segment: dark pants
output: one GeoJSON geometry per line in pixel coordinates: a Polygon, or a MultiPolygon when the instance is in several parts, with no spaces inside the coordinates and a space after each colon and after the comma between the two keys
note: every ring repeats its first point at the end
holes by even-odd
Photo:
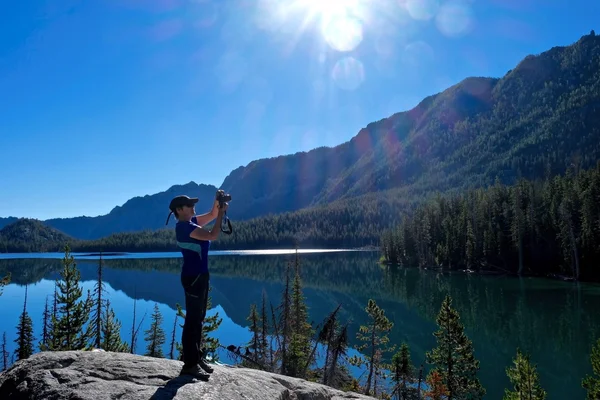
{"type": "Polygon", "coordinates": [[[185,366],[191,366],[197,364],[199,360],[199,351],[202,347],[202,327],[206,312],[208,298],[209,284],[209,273],[193,276],[181,276],[181,282],[185,292],[185,311],[186,317],[184,322],[182,336],[183,358],[185,366]]]}

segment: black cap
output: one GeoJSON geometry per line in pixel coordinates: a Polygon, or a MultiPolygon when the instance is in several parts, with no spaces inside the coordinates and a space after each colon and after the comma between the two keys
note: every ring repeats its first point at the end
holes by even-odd
{"type": "Polygon", "coordinates": [[[175,197],[170,201],[169,208],[171,211],[168,216],[166,222],[167,226],[171,215],[177,208],[185,206],[192,206],[196,204],[197,203],[199,199],[197,198],[192,198],[186,195],[180,195],[175,197]]]}

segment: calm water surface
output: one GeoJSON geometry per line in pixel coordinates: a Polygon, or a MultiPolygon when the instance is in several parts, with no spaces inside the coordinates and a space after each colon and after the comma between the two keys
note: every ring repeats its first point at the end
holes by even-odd
{"type": "MultiPolygon", "coordinates": [[[[585,395],[580,383],[585,374],[591,373],[589,355],[592,343],[600,336],[600,286],[530,278],[518,278],[457,273],[445,274],[425,270],[381,267],[377,264],[378,252],[303,250],[300,255],[302,277],[311,320],[318,325],[338,304],[342,304],[341,321],[351,321],[351,345],[357,345],[355,337],[358,326],[367,322],[365,307],[369,298],[375,299],[394,323],[391,339],[395,344],[405,340],[410,346],[413,361],[417,366],[424,362],[425,353],[435,346],[435,318],[446,293],[450,293],[474,344],[476,357],[481,361],[480,379],[488,392],[486,399],[501,399],[505,388],[510,386],[505,371],[518,347],[530,353],[539,370],[542,385],[548,392],[548,399],[583,399],[585,395]]],[[[259,303],[263,289],[274,304],[279,302],[286,262],[293,259],[293,250],[287,251],[214,252],[210,260],[213,308],[208,314],[218,313],[224,319],[216,335],[223,345],[245,345],[250,338],[247,319],[251,303],[259,303]]],[[[136,347],[136,353],[144,353],[143,330],[149,327],[152,308],[156,302],[164,316],[164,330],[170,338],[177,304],[185,304],[179,278],[181,260],[178,253],[152,253],[105,256],[104,278],[109,297],[122,326],[122,339],[130,341],[133,298],[137,298],[138,318],[147,312],[136,347]]],[[[6,332],[11,354],[14,350],[15,329],[22,306],[25,284],[29,284],[28,311],[33,320],[36,339],[40,338],[42,311],[47,297],[50,301],[63,254],[0,255],[0,275],[12,272],[12,282],[0,297],[0,333],[6,332]]],[[[97,265],[97,255],[75,254],[85,290],[93,288],[97,265]]],[[[218,353],[222,361],[231,362],[227,351],[218,353]]],[[[163,350],[168,356],[170,345],[166,343],[163,350]]],[[[177,330],[177,340],[180,341],[181,329],[177,330]]],[[[356,368],[350,368],[355,375],[360,373],[356,368]]]]}

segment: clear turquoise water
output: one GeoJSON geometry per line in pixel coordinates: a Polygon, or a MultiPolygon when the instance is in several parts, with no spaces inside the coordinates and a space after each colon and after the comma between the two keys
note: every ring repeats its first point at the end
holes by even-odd
{"type": "MultiPolygon", "coordinates": [[[[377,264],[378,252],[303,250],[300,255],[302,277],[311,320],[318,324],[338,305],[342,304],[341,321],[351,321],[351,345],[357,345],[355,335],[359,325],[367,321],[364,309],[369,298],[375,299],[394,323],[391,339],[395,344],[405,340],[411,348],[413,362],[418,365],[424,362],[424,353],[434,347],[435,318],[446,292],[451,294],[481,363],[480,378],[488,393],[485,399],[500,399],[509,383],[505,371],[518,347],[531,353],[540,373],[542,386],[548,391],[548,399],[583,399],[585,394],[580,384],[582,377],[591,372],[589,357],[592,342],[600,336],[600,285],[578,284],[534,278],[518,278],[458,273],[446,274],[412,268],[403,269],[383,267],[377,264]]],[[[213,252],[211,256],[212,315],[217,312],[224,319],[216,335],[223,345],[244,345],[250,338],[247,319],[251,303],[259,303],[263,289],[274,304],[279,302],[285,265],[294,258],[293,250],[287,251],[213,252]]],[[[106,256],[104,274],[106,288],[117,317],[122,323],[122,337],[129,342],[134,298],[138,298],[138,317],[147,312],[141,331],[147,328],[153,305],[157,303],[164,317],[164,329],[170,337],[177,303],[183,304],[183,295],[179,281],[180,258],[178,253],[151,253],[106,256]]],[[[28,311],[33,319],[36,337],[39,341],[42,313],[46,297],[50,300],[60,267],[61,254],[42,254],[14,255],[0,254],[0,275],[10,271],[14,279],[0,298],[0,333],[6,332],[10,351],[14,351],[15,330],[22,307],[25,283],[29,286],[28,311]]],[[[98,256],[75,254],[82,276],[84,290],[93,289],[98,256]]],[[[142,354],[145,349],[141,334],[135,352],[142,354]]],[[[223,362],[232,362],[225,350],[218,354],[223,362]]],[[[168,342],[164,347],[165,355],[170,351],[168,342]]],[[[350,368],[357,377],[361,372],[350,368]]],[[[181,329],[176,336],[180,341],[181,329]]]]}

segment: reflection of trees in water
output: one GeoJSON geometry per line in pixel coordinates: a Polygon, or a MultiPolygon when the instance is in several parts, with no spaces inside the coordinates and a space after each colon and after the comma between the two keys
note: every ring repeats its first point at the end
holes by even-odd
{"type": "MultiPolygon", "coordinates": [[[[581,302],[582,288],[566,283],[536,279],[523,279],[428,271],[413,268],[383,267],[376,265],[374,254],[310,254],[301,256],[301,272],[304,288],[322,291],[348,294],[358,298],[374,298],[384,301],[400,302],[423,318],[433,323],[445,294],[450,293],[465,325],[471,332],[484,334],[492,339],[509,337],[518,338],[519,343],[533,350],[539,349],[544,343],[531,336],[531,332],[554,332],[553,352],[562,351],[572,347],[578,332],[592,338],[599,334],[598,323],[592,316],[593,311],[590,302],[581,302]]],[[[265,255],[261,256],[213,256],[210,261],[211,275],[215,277],[244,278],[258,282],[283,283],[286,262],[292,259],[294,255],[284,256],[265,255]]],[[[60,259],[19,259],[15,260],[0,260],[0,276],[10,272],[12,276],[12,283],[27,284],[38,282],[49,274],[60,270],[60,259]]],[[[105,259],[105,268],[134,271],[152,271],[179,274],[181,266],[181,259],[105,259]]],[[[78,264],[94,264],[95,260],[78,260],[78,264]]],[[[591,296],[600,296],[600,291],[589,290],[591,296]]],[[[393,314],[395,306],[385,312],[393,314]]]]}
{"type": "Polygon", "coordinates": [[[23,285],[36,283],[42,280],[50,273],[54,271],[58,271],[61,267],[61,263],[59,259],[2,259],[0,262],[0,276],[3,276],[10,271],[11,275],[11,284],[23,285]]]}
{"type": "Polygon", "coordinates": [[[391,278],[386,280],[386,290],[421,316],[429,320],[435,317],[446,292],[450,293],[470,336],[473,340],[477,357],[482,361],[482,371],[489,375],[495,375],[497,383],[485,381],[486,386],[500,386],[507,384],[504,369],[510,362],[518,347],[532,354],[532,360],[540,365],[541,378],[556,390],[567,396],[573,388],[580,388],[579,380],[589,369],[588,358],[591,344],[598,336],[598,315],[593,306],[600,296],[599,289],[587,285],[585,290],[572,284],[540,279],[522,279],[482,276],[466,276],[459,274],[443,274],[413,269],[390,268],[391,278]],[[440,276],[445,282],[441,285],[440,276]],[[580,299],[587,298],[587,302],[580,299]]]}
{"type": "MultiPolygon", "coordinates": [[[[389,339],[396,343],[408,342],[416,364],[423,362],[425,352],[434,346],[435,318],[446,293],[450,294],[475,348],[475,353],[482,363],[483,384],[490,389],[508,384],[504,369],[510,362],[518,347],[532,353],[532,360],[540,365],[542,380],[560,379],[565,388],[579,387],[579,381],[588,371],[590,345],[600,334],[598,315],[594,307],[600,294],[597,287],[539,279],[447,273],[411,268],[376,265],[377,254],[367,253],[301,254],[301,273],[311,320],[318,324],[341,302],[343,309],[342,320],[351,320],[349,340],[355,345],[355,333],[359,325],[366,323],[365,307],[369,298],[375,299],[395,325],[389,339]]],[[[212,256],[210,262],[214,291],[212,304],[221,304],[230,318],[238,325],[247,326],[246,318],[251,303],[260,301],[260,294],[265,287],[268,297],[275,305],[279,302],[286,262],[295,256],[254,255],[250,256],[212,256]]],[[[134,298],[136,285],[139,296],[173,306],[179,297],[179,275],[182,259],[127,259],[105,260],[106,282],[134,298]]],[[[0,277],[11,271],[13,284],[29,284],[51,276],[60,269],[60,260],[0,260],[0,277]]],[[[95,260],[79,260],[78,265],[95,266],[95,260]]]]}
{"type": "MultiPolygon", "coordinates": [[[[474,334],[485,334],[489,339],[504,342],[506,337],[515,338],[524,348],[540,351],[545,342],[536,339],[530,332],[546,332],[554,336],[552,352],[561,352],[573,347],[579,332],[589,339],[595,338],[600,330],[589,301],[581,303],[582,288],[566,283],[536,279],[523,279],[428,271],[414,268],[384,267],[377,265],[373,254],[309,254],[301,256],[301,274],[304,287],[322,292],[341,293],[367,300],[358,303],[364,308],[368,298],[401,303],[423,318],[433,323],[445,294],[449,292],[466,328],[474,334]]],[[[286,256],[260,255],[256,256],[213,256],[210,261],[211,275],[215,277],[234,278],[244,278],[258,282],[270,282],[276,285],[283,282],[286,262],[292,260],[293,255],[286,256]]],[[[10,272],[12,276],[12,283],[27,284],[38,282],[49,274],[60,270],[60,259],[19,259],[15,260],[0,260],[0,276],[10,272]]],[[[105,260],[105,268],[133,271],[180,273],[181,259],[169,259],[121,259],[105,260]]],[[[78,264],[94,264],[95,260],[78,260],[78,264]]],[[[600,296],[600,291],[588,290],[590,296],[600,296]]],[[[385,313],[392,314],[397,307],[391,306],[385,313]]]]}
{"type": "MultiPolygon", "coordinates": [[[[578,331],[598,332],[598,322],[589,317],[594,311],[589,301],[584,307],[579,299],[582,292],[574,286],[552,281],[534,280],[525,284],[530,287],[520,290],[521,279],[500,277],[466,276],[459,274],[444,274],[416,269],[405,269],[390,267],[388,278],[382,282],[386,293],[391,294],[394,299],[406,304],[426,319],[433,320],[446,293],[450,293],[464,323],[471,332],[485,334],[492,339],[517,338],[522,345],[533,350],[539,350],[543,343],[533,336],[530,332],[540,332],[555,333],[556,340],[552,342],[552,352],[567,350],[572,347],[578,331]],[[580,318],[583,314],[589,318],[580,318]]],[[[591,296],[598,297],[600,292],[596,290],[591,296]]]]}

